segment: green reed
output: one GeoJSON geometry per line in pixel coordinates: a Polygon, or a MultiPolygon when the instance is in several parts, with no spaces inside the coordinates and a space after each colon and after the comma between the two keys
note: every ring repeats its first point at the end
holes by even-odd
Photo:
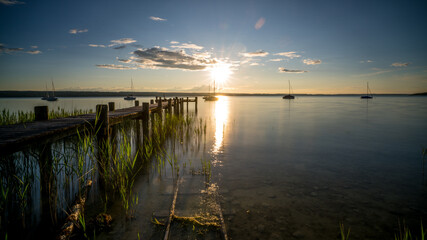
{"type": "MultiPolygon", "coordinates": [[[[3,109],[0,113],[0,125],[8,125],[25,123],[34,121],[35,119],[35,113],[31,111],[27,112],[22,111],[12,112],[6,109],[3,109]]],[[[58,108],[54,110],[49,111],[49,119],[52,119],[80,115],[92,113],[94,112],[91,110],[87,110],[75,109],[71,111],[68,111],[62,108],[58,108]]]]}

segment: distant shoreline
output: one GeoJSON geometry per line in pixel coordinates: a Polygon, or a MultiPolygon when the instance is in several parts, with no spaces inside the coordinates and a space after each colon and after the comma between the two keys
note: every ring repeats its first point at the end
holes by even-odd
{"type": "MultiPolygon", "coordinates": [[[[139,97],[146,97],[163,96],[167,97],[178,96],[190,96],[188,97],[197,96],[204,96],[209,93],[173,92],[133,92],[135,93],[127,92],[109,92],[87,91],[56,91],[54,96],[61,97],[120,97],[125,96],[129,94],[139,97]]],[[[0,91],[0,98],[10,98],[41,97],[45,95],[45,91],[0,91]]],[[[218,95],[231,96],[284,96],[280,93],[276,94],[248,93],[218,93],[218,95]]],[[[359,94],[293,94],[296,96],[359,96],[363,94],[359,94]]],[[[380,96],[427,96],[427,92],[422,93],[406,94],[374,94],[380,96]]]]}

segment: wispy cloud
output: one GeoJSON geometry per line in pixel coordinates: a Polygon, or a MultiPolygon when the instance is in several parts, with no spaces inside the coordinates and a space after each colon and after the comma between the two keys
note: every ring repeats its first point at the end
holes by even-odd
{"type": "Polygon", "coordinates": [[[107,46],[103,45],[94,44],[90,44],[87,46],[94,47],[99,47],[104,48],[107,46]]]}
{"type": "Polygon", "coordinates": [[[4,46],[4,44],[0,43],[0,54],[4,54],[3,53],[7,54],[20,53],[20,52],[25,53],[31,54],[33,55],[42,53],[41,51],[37,50],[33,50],[25,51],[24,48],[9,48],[4,46]]]}
{"type": "Polygon", "coordinates": [[[271,59],[267,61],[273,62],[276,62],[283,61],[283,59],[271,59]]]}
{"type": "Polygon", "coordinates": [[[71,34],[75,34],[88,32],[88,29],[70,29],[69,32],[71,34]]]}
{"type": "Polygon", "coordinates": [[[363,60],[359,62],[362,63],[371,63],[375,61],[370,60],[363,60]]]}
{"type": "Polygon", "coordinates": [[[240,53],[242,56],[251,58],[252,57],[264,57],[268,55],[269,53],[265,51],[261,50],[258,50],[254,52],[240,53]]]}
{"type": "Polygon", "coordinates": [[[39,47],[37,46],[31,46],[32,49],[37,49],[39,47]]]}
{"type": "Polygon", "coordinates": [[[115,49],[122,49],[126,48],[126,45],[121,45],[119,46],[113,48],[115,49]]]}
{"type": "Polygon", "coordinates": [[[131,70],[136,69],[135,67],[131,67],[122,65],[108,64],[97,64],[99,65],[95,65],[99,68],[110,69],[127,70],[131,70]]]}
{"type": "Polygon", "coordinates": [[[170,44],[179,44],[179,42],[177,41],[170,41],[170,44]]]}
{"type": "Polygon", "coordinates": [[[321,64],[322,62],[321,60],[305,59],[303,61],[304,64],[309,65],[314,65],[321,64]]]}
{"type": "Polygon", "coordinates": [[[163,18],[152,16],[149,17],[149,18],[154,21],[166,21],[168,20],[163,18]]]}
{"type": "Polygon", "coordinates": [[[262,17],[260,18],[259,19],[254,26],[255,29],[258,30],[262,28],[266,21],[265,22],[265,18],[262,17]]]}
{"type": "Polygon", "coordinates": [[[200,50],[204,48],[203,46],[195,45],[197,44],[188,43],[184,43],[180,45],[175,45],[171,46],[172,48],[187,49],[193,49],[200,50]]]}
{"type": "Polygon", "coordinates": [[[128,44],[136,42],[137,41],[131,38],[123,38],[121,39],[115,40],[111,40],[111,41],[113,44],[111,46],[123,44],[124,46],[124,44],[128,44]]]}
{"type": "Polygon", "coordinates": [[[396,67],[406,67],[410,64],[409,63],[395,62],[396,63],[392,63],[391,66],[396,67]]]}
{"type": "Polygon", "coordinates": [[[118,61],[121,62],[126,63],[130,63],[133,61],[130,59],[121,59],[117,58],[118,61]]]}
{"type": "Polygon", "coordinates": [[[309,71],[301,70],[291,70],[281,67],[278,68],[279,72],[284,73],[304,73],[309,71]]]}
{"type": "Polygon", "coordinates": [[[274,54],[275,55],[283,56],[291,59],[296,58],[298,58],[302,56],[296,53],[298,52],[291,51],[289,52],[282,52],[274,54]]]}
{"type": "Polygon", "coordinates": [[[203,70],[207,69],[211,65],[217,63],[216,59],[209,58],[207,57],[193,56],[186,54],[183,50],[179,51],[172,51],[162,48],[150,48],[148,49],[137,50],[133,52],[135,58],[134,62],[136,62],[140,68],[149,68],[153,69],[164,68],[169,69],[192,70],[203,70]]]}
{"type": "Polygon", "coordinates": [[[34,55],[42,53],[41,51],[37,50],[29,50],[31,51],[26,51],[26,53],[34,55]]]}
{"type": "Polygon", "coordinates": [[[6,5],[11,5],[24,4],[24,2],[13,0],[0,0],[0,3],[6,5]]]}

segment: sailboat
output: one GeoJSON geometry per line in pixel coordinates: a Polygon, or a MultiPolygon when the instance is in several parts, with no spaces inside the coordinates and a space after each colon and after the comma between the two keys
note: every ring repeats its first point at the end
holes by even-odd
{"type": "Polygon", "coordinates": [[[284,96],[283,95],[283,99],[295,99],[295,96],[291,95],[291,89],[290,80],[288,80],[289,82],[289,94],[284,96]]]}
{"type": "Polygon", "coordinates": [[[362,95],[361,98],[362,99],[372,99],[373,97],[372,93],[371,92],[369,87],[369,83],[367,81],[367,93],[366,95],[362,95]]]}
{"type": "Polygon", "coordinates": [[[52,81],[52,95],[47,97],[46,100],[49,101],[57,101],[58,99],[58,98],[54,96],[55,90],[53,80],[52,81]]]}
{"type": "Polygon", "coordinates": [[[215,79],[214,81],[214,85],[213,96],[210,92],[210,87],[209,90],[209,94],[208,96],[204,96],[203,99],[206,101],[217,101],[218,99],[219,98],[215,96],[215,88],[216,90],[215,83],[215,79]]]}
{"type": "Polygon", "coordinates": [[[124,96],[124,100],[134,100],[137,98],[133,96],[134,89],[133,82],[132,78],[131,77],[131,91],[133,92],[125,97],[124,96]]]}
{"type": "Polygon", "coordinates": [[[45,88],[46,86],[45,96],[42,97],[41,100],[47,100],[49,98],[49,94],[47,88],[47,82],[46,84],[45,88]]]}

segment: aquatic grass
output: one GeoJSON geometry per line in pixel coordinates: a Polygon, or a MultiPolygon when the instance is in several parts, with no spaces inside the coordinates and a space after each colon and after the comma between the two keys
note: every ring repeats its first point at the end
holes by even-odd
{"type": "MultiPolygon", "coordinates": [[[[35,114],[33,111],[25,112],[23,111],[11,112],[7,109],[3,109],[0,113],[0,125],[8,125],[26,123],[31,122],[35,120],[35,114]]],[[[93,113],[93,110],[89,110],[75,109],[71,111],[68,111],[62,108],[58,108],[54,110],[49,111],[48,116],[49,114],[49,119],[53,119],[72,116],[76,116],[80,115],[93,113]]]]}
{"type": "Polygon", "coordinates": [[[341,240],[348,240],[349,238],[350,233],[350,229],[349,227],[347,233],[345,230],[344,224],[342,223],[339,224],[340,230],[340,232],[341,240]]]}

